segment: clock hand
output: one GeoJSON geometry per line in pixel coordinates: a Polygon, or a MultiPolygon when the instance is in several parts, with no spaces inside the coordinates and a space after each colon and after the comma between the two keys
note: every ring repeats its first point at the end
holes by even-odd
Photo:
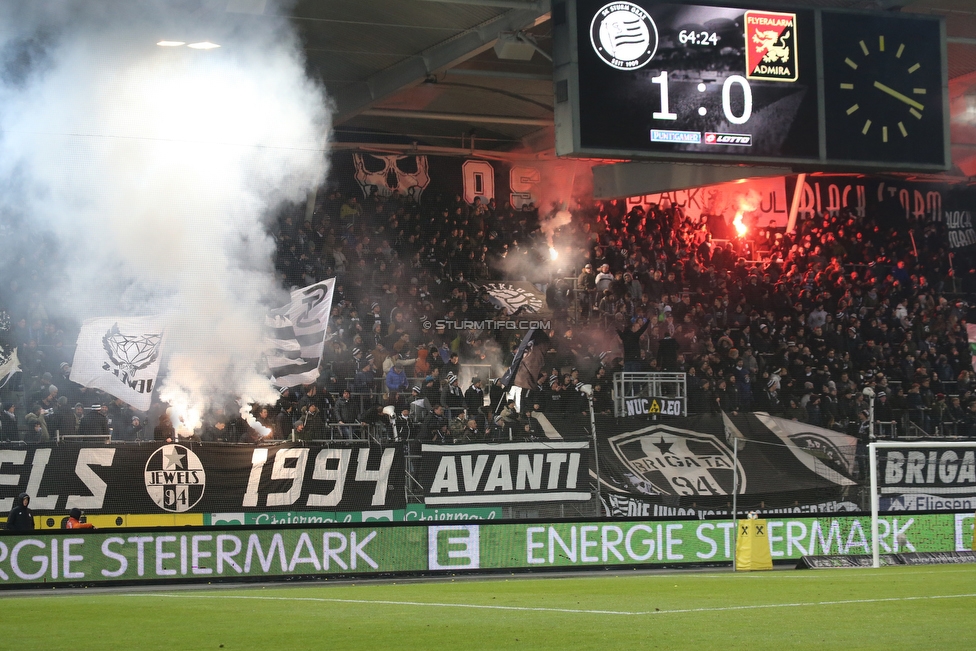
{"type": "Polygon", "coordinates": [[[919,110],[923,110],[924,106],[916,101],[881,83],[875,80],[874,87],[911,106],[919,110]]]}

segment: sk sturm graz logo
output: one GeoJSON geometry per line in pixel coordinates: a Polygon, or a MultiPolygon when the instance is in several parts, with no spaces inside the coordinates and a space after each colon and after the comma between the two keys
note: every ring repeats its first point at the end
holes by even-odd
{"type": "Polygon", "coordinates": [[[490,296],[492,304],[505,310],[507,314],[512,314],[520,308],[524,308],[523,312],[537,312],[542,309],[543,303],[539,296],[526,289],[505,283],[491,283],[483,286],[490,296]]]}
{"type": "Polygon", "coordinates": [[[653,425],[647,428],[609,438],[610,445],[621,462],[634,473],[635,483],[649,485],[656,494],[687,496],[727,495],[732,493],[734,481],[734,472],[738,473],[739,490],[745,492],[746,480],[741,465],[735,467],[733,457],[717,438],[709,435],[658,425],[653,425]]]}
{"type": "Polygon", "coordinates": [[[596,52],[607,65],[619,70],[634,70],[642,67],[652,59],[658,46],[658,33],[654,21],[644,9],[629,2],[614,2],[604,6],[595,14],[590,27],[591,44],[596,52]]]}
{"type": "Polygon", "coordinates": [[[158,357],[159,350],[162,334],[124,335],[120,331],[116,323],[105,335],[102,339],[103,346],[111,361],[121,373],[133,377],[137,371],[149,367],[158,357]]]}
{"type": "Polygon", "coordinates": [[[759,11],[745,11],[746,71],[748,79],[795,82],[798,78],[796,14],[759,11]]]}
{"type": "Polygon", "coordinates": [[[153,453],[147,461],[145,469],[145,483],[148,494],[159,507],[167,511],[177,513],[188,511],[200,501],[204,493],[206,477],[202,463],[196,454],[182,445],[172,444],[162,446],[153,453]]]}

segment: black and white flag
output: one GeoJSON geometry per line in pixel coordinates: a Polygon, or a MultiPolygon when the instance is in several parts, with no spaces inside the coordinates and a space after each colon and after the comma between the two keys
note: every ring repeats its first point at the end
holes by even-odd
{"type": "Polygon", "coordinates": [[[20,365],[17,353],[17,348],[8,345],[7,348],[0,343],[0,387],[3,387],[12,375],[20,370],[20,365]]]}
{"type": "Polygon", "coordinates": [[[137,410],[146,411],[150,408],[152,394],[160,366],[160,352],[163,335],[163,325],[160,317],[124,317],[120,318],[98,318],[84,321],[79,335],[71,369],[70,380],[87,387],[97,388],[123,400],[137,410]]]}
{"type": "Polygon", "coordinates": [[[292,291],[289,304],[271,313],[266,320],[272,331],[267,359],[273,384],[280,387],[290,387],[314,382],[319,377],[319,365],[323,352],[333,297],[335,278],[292,291]]]}

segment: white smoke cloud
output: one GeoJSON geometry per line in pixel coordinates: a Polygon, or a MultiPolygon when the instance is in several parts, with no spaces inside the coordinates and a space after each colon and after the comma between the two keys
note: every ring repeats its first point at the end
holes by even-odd
{"type": "Polygon", "coordinates": [[[298,38],[283,17],[229,15],[209,1],[170,0],[102,3],[36,0],[29,3],[6,3],[0,10],[0,208],[10,215],[18,212],[56,236],[65,261],[64,286],[46,304],[77,319],[123,314],[163,314],[168,322],[164,354],[167,370],[160,396],[185,413],[224,395],[271,402],[276,394],[257,369],[264,346],[262,327],[265,311],[288,300],[275,282],[272,265],[274,242],[267,234],[266,220],[283,202],[298,202],[324,179],[330,118],[323,90],[308,80],[298,38]],[[159,40],[210,41],[222,45],[213,51],[155,45],[159,40]]]}

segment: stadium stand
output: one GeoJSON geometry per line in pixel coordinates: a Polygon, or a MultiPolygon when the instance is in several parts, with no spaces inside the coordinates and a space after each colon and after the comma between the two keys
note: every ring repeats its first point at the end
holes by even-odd
{"type": "MultiPolygon", "coordinates": [[[[480,395],[499,401],[496,379],[508,365],[523,333],[506,329],[453,328],[453,324],[518,318],[495,306],[482,285],[489,281],[530,281],[546,296],[552,328],[546,366],[528,403],[546,413],[589,413],[581,383],[594,385],[596,411],[609,414],[612,375],[623,368],[619,331],[644,318],[650,323],[640,338],[640,358],[630,370],[687,372],[689,413],[765,411],[814,425],[859,434],[859,414],[868,408],[864,388],[875,390],[876,435],[976,437],[976,387],[964,323],[976,273],[958,279],[950,267],[939,223],[893,223],[842,211],[801,221],[795,234],[771,227],[731,240],[720,218],[693,224],[678,207],[627,208],[625,201],[577,203],[572,221],[555,233],[554,245],[566,251],[555,274],[541,275],[546,236],[541,227],[548,217],[531,205],[524,209],[452,198],[358,197],[335,189],[322,193],[310,221],[297,213],[284,213],[274,226],[276,271],[286,288],[337,276],[328,343],[318,384],[284,390],[281,401],[262,416],[276,438],[365,438],[407,432],[413,438],[446,440],[538,435],[523,415],[506,408],[497,418],[480,395]],[[446,408],[447,434],[430,410],[439,403],[446,408]],[[483,395],[468,391],[478,378],[483,395]]],[[[93,405],[105,405],[113,440],[152,440],[161,410],[135,415],[123,402],[69,381],[73,337],[79,324],[50,320],[40,296],[52,267],[41,257],[37,262],[13,261],[0,295],[5,341],[18,347],[23,373],[2,389],[4,402],[18,402],[22,436],[32,436],[36,421],[51,438],[78,430],[93,405]]],[[[211,410],[197,436],[203,440],[253,442],[254,434],[231,405],[211,410]]]]}

